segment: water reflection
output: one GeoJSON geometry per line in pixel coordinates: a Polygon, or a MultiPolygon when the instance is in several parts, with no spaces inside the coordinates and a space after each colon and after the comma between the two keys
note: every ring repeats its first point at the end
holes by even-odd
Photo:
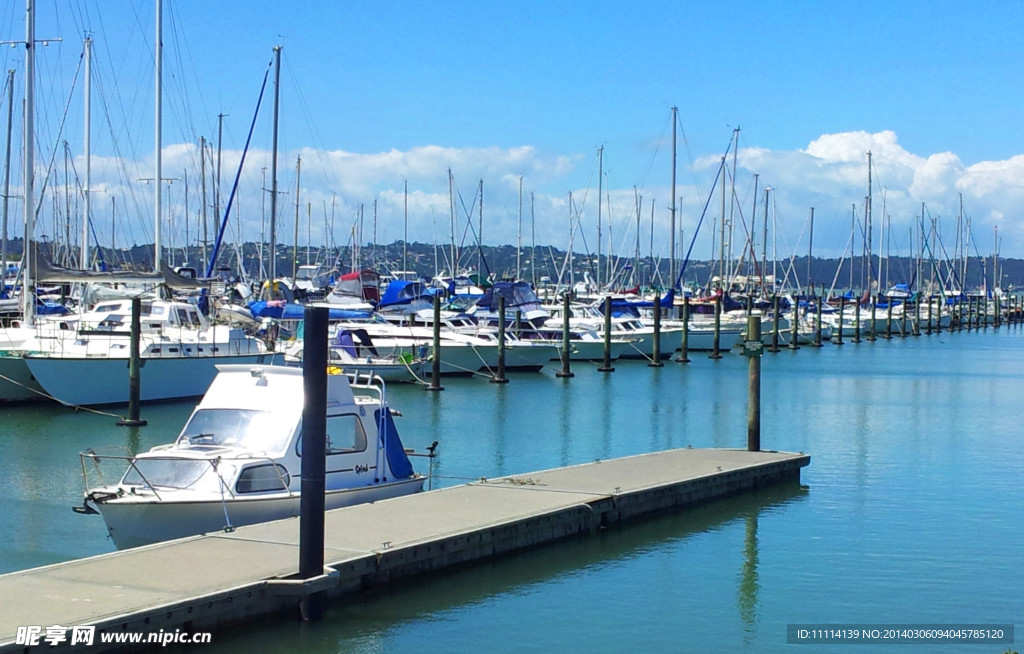
{"type": "MultiPolygon", "coordinates": [[[[673,557],[689,541],[743,522],[743,564],[738,575],[739,619],[750,631],[757,622],[759,582],[757,577],[758,545],[756,534],[759,519],[768,520],[808,495],[805,487],[792,483],[693,509],[611,529],[596,536],[571,539],[506,558],[481,563],[459,570],[430,573],[409,581],[330,603],[323,624],[298,626],[288,621],[234,638],[221,637],[210,652],[248,652],[255,648],[269,652],[294,651],[301,639],[302,650],[311,654],[392,651],[400,651],[416,642],[444,642],[446,647],[459,649],[459,644],[449,641],[459,629],[460,619],[474,611],[494,612],[515,623],[515,610],[507,608],[527,597],[543,595],[552,586],[571,581],[573,585],[593,585],[594,592],[586,601],[593,602],[610,591],[598,587],[603,584],[618,584],[617,571],[646,557],[673,557]]],[[[657,597],[629,598],[614,590],[609,593],[620,601],[659,601],[657,597]]],[[[672,572],[660,575],[665,583],[671,583],[672,572]]],[[[470,634],[458,634],[458,638],[474,639],[470,634]]]]}

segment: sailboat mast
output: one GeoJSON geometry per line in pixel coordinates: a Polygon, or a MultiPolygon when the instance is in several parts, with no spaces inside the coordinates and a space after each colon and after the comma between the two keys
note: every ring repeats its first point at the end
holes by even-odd
{"type": "Polygon", "coordinates": [[[82,234],[80,264],[81,269],[89,269],[88,227],[91,216],[90,206],[91,192],[91,109],[90,105],[91,97],[91,61],[92,39],[87,37],[84,42],[84,63],[85,73],[84,96],[84,148],[85,166],[84,211],[82,222],[82,234]]]}
{"type": "Polygon", "coordinates": [[[301,165],[301,156],[297,156],[296,173],[295,202],[295,217],[293,246],[292,263],[292,279],[295,280],[298,262],[299,228],[300,214],[300,187],[301,165]]]}
{"type": "Polygon", "coordinates": [[[408,182],[406,178],[404,181],[404,228],[403,235],[402,258],[402,268],[403,274],[407,269],[407,255],[408,233],[408,182]]]}
{"type": "Polygon", "coordinates": [[[872,154],[869,150],[867,153],[868,161],[868,194],[865,201],[866,217],[866,231],[865,238],[866,258],[867,290],[869,294],[872,292],[873,281],[872,276],[872,263],[871,259],[872,253],[872,173],[871,169],[872,165],[872,154]]]}
{"type": "Polygon", "coordinates": [[[271,196],[269,272],[269,279],[273,282],[276,278],[276,228],[278,184],[277,169],[278,147],[278,130],[280,83],[280,62],[281,46],[276,46],[274,50],[275,60],[275,91],[273,113],[272,149],[271,172],[271,196]]]}
{"type": "MultiPolygon", "coordinates": [[[[676,154],[677,144],[676,139],[677,107],[673,106],[671,109],[672,131],[671,186],[670,209],[670,245],[669,288],[673,289],[675,284],[676,272],[676,199],[676,154]]],[[[652,234],[652,247],[653,245],[653,232],[652,234]]]]}
{"type": "Polygon", "coordinates": [[[2,237],[0,237],[0,265],[4,269],[0,273],[0,284],[5,284],[7,267],[8,221],[10,178],[10,165],[13,106],[14,70],[8,70],[7,89],[6,94],[8,101],[7,124],[5,154],[3,201],[2,230],[2,237]]]}
{"type": "Polygon", "coordinates": [[[522,220],[523,198],[523,179],[521,174],[519,180],[518,209],[517,234],[517,248],[516,263],[515,280],[518,281],[521,279],[521,265],[522,243],[522,220]]]}
{"type": "Polygon", "coordinates": [[[156,0],[155,79],[155,161],[154,204],[155,218],[154,241],[154,270],[159,272],[162,258],[161,225],[162,209],[161,194],[162,172],[162,0],[156,0]]]}
{"type": "Polygon", "coordinates": [[[450,264],[452,277],[454,278],[458,262],[456,248],[455,208],[454,191],[454,183],[451,168],[448,169],[449,185],[450,207],[451,239],[451,259],[450,264]]]}
{"type": "Polygon", "coordinates": [[[33,266],[34,202],[34,48],[35,33],[34,0],[26,0],[25,84],[24,147],[24,225],[25,235],[23,243],[23,263],[22,310],[24,323],[32,326],[34,319],[34,290],[32,276],[33,266]]]}
{"type": "Polygon", "coordinates": [[[205,137],[200,137],[201,189],[201,210],[202,232],[202,259],[203,265],[208,265],[207,256],[208,227],[207,222],[207,208],[206,179],[205,146],[205,137]]]}
{"type": "MultiPolygon", "coordinates": [[[[764,190],[765,203],[764,212],[763,238],[762,251],[762,270],[764,271],[762,275],[762,290],[766,289],[764,276],[767,274],[767,245],[769,209],[768,205],[769,201],[769,192],[770,188],[766,186],[764,190]]],[[[775,285],[776,281],[774,275],[771,280],[771,292],[773,296],[776,291],[775,285]]]]}
{"type": "Polygon", "coordinates": [[[806,282],[810,294],[813,294],[813,282],[811,276],[811,261],[813,250],[813,239],[814,217],[814,207],[811,207],[809,221],[810,221],[809,232],[809,245],[807,265],[806,282]]]}
{"type": "Polygon", "coordinates": [[[598,149],[599,161],[599,179],[598,202],[597,246],[597,260],[596,283],[598,289],[600,289],[602,284],[601,268],[602,268],[601,260],[602,248],[602,204],[603,184],[603,145],[598,149]]]}

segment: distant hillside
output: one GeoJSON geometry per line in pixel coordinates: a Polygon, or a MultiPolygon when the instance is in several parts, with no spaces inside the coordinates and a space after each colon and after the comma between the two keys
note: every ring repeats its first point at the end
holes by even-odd
{"type": "MultiPolygon", "coordinates": [[[[519,277],[528,281],[537,281],[544,277],[556,282],[560,275],[578,281],[587,273],[593,278],[607,283],[610,269],[616,286],[666,287],[670,264],[666,259],[602,257],[600,263],[594,255],[574,252],[571,262],[566,262],[566,251],[550,246],[524,247],[519,253],[512,244],[461,250],[458,269],[474,273],[478,270],[495,278],[504,279],[519,277]]],[[[354,268],[372,268],[383,274],[405,269],[425,278],[449,270],[450,249],[412,241],[404,249],[401,240],[385,245],[366,245],[361,248],[310,249],[279,244],[277,250],[277,276],[291,276],[293,267],[293,253],[298,265],[319,262],[346,272],[354,268]]],[[[816,288],[861,289],[867,278],[862,257],[852,261],[812,258],[804,256],[782,261],[743,265],[739,274],[769,277],[773,274],[786,285],[807,288],[809,280],[816,288]]],[[[872,278],[889,285],[903,283],[918,289],[936,277],[948,274],[950,264],[912,260],[908,257],[891,257],[882,261],[880,270],[877,256],[872,259],[872,278]]],[[[218,259],[218,266],[235,269],[240,258],[249,277],[265,277],[267,268],[266,244],[245,243],[239,256],[234,245],[225,248],[218,259]],[[264,261],[262,273],[258,262],[264,261]]],[[[127,249],[102,249],[102,260],[108,264],[125,268],[152,269],[152,245],[137,246],[127,249]]],[[[689,286],[703,286],[720,273],[717,263],[690,260],[685,266],[684,283],[689,286]]],[[[1003,289],[1010,290],[1024,286],[1024,259],[1000,259],[998,263],[1003,289]]],[[[965,289],[982,287],[984,277],[991,277],[992,259],[968,259],[965,289]]],[[[187,253],[180,247],[167,254],[175,265],[190,265],[205,273],[201,248],[191,246],[187,253]]],[[[21,239],[13,239],[8,243],[9,257],[21,256],[21,239]]],[[[53,252],[53,244],[42,244],[43,250],[60,264],[61,251],[53,252]]]]}

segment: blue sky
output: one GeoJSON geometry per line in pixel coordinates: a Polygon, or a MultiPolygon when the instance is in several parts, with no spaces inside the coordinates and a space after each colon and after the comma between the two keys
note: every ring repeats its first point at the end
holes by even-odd
{"type": "MultiPolygon", "coordinates": [[[[862,2],[858,3],[556,2],[179,2],[164,0],[164,171],[190,179],[191,241],[198,211],[198,136],[216,141],[218,113],[224,113],[224,186],[234,175],[262,79],[276,45],[283,45],[279,158],[281,242],[292,242],[296,156],[302,155],[300,241],[347,243],[363,204],[363,242],[372,239],[372,205],[378,201],[377,241],[399,240],[405,228],[403,184],[409,183],[409,240],[448,243],[451,235],[448,169],[457,193],[456,239],[468,246],[467,214],[478,220],[474,196],[483,179],[483,242],[515,244],[521,224],[527,246],[532,225],[540,243],[566,248],[571,237],[576,250],[597,250],[597,149],[603,145],[602,252],[631,255],[636,241],[635,197],[641,194],[641,253],[668,256],[671,106],[679,107],[678,188],[679,251],[692,238],[722,155],[740,126],[730,243],[738,254],[751,213],[763,220],[763,186],[770,186],[771,241],[780,259],[808,251],[808,211],[815,206],[814,254],[840,257],[849,246],[852,214],[863,225],[869,148],[873,153],[873,244],[905,257],[917,246],[922,202],[929,228],[934,220],[948,257],[955,254],[960,193],[971,225],[969,255],[991,256],[998,230],[1000,256],[1024,257],[1023,126],[1019,116],[1024,4],[1004,2],[862,2]],[[519,221],[519,176],[535,208],[519,221]],[[758,173],[758,205],[754,210],[753,174],[758,173]]],[[[95,38],[93,112],[93,219],[101,242],[110,237],[109,197],[122,198],[125,213],[118,241],[149,242],[153,191],[135,180],[152,175],[154,2],[42,1],[37,6],[36,38],[62,37],[39,53],[37,171],[63,138],[82,169],[81,77],[73,87],[84,31],[95,38]],[[56,129],[66,104],[70,108],[63,134],[56,129]]],[[[239,202],[244,239],[258,239],[269,209],[260,190],[271,144],[269,88],[243,174],[239,202]]],[[[169,193],[167,233],[179,246],[184,239],[184,183],[176,181],[169,193]]],[[[713,257],[721,202],[716,196],[699,231],[694,257],[713,257]]],[[[15,0],[0,9],[4,41],[24,39],[24,4],[15,0]]],[[[15,102],[23,96],[21,49],[3,48],[3,66],[17,70],[15,102]]],[[[63,163],[58,174],[50,188],[64,188],[63,163]]]]}

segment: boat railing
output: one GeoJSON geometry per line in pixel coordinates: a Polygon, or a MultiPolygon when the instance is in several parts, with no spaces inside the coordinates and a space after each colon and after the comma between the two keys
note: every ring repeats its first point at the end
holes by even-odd
{"type": "MultiPolygon", "coordinates": [[[[91,460],[100,487],[111,487],[104,478],[100,465],[103,460],[111,460],[125,462],[142,482],[141,486],[152,492],[158,501],[163,501],[157,485],[152,483],[136,464],[137,457],[121,454],[98,453],[90,449],[79,453],[86,495],[98,485],[90,482],[89,467],[85,460],[91,460]]],[[[154,456],[145,458],[144,461],[207,462],[218,478],[222,501],[225,489],[232,500],[237,498],[234,490],[221,474],[218,468],[222,458],[194,459],[177,456],[154,456]]],[[[290,496],[294,494],[290,486],[290,479],[285,479],[278,461],[270,456],[251,455],[244,457],[246,460],[269,463],[277,476],[283,490],[290,496]]],[[[158,485],[165,490],[183,490],[188,488],[191,484],[176,487],[168,484],[158,485]]]]}

